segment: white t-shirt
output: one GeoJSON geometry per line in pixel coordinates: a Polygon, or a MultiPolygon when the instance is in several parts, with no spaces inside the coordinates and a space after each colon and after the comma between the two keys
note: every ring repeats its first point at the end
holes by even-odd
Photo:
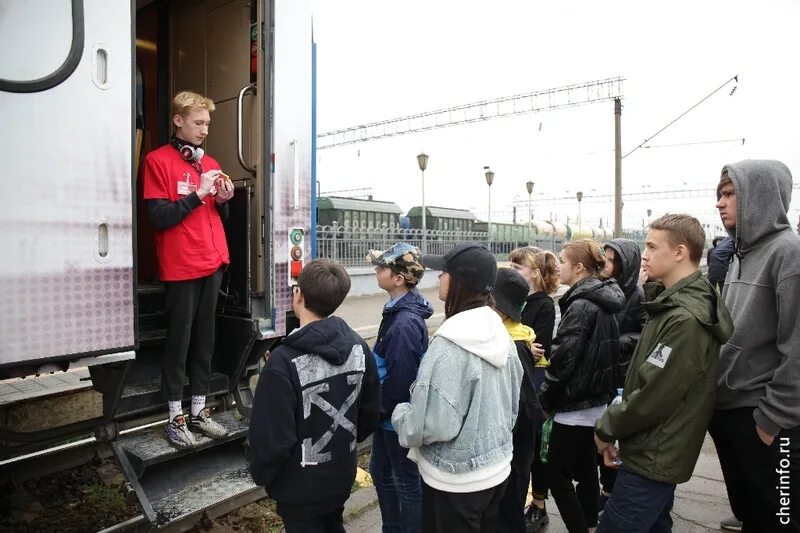
{"type": "Polygon", "coordinates": [[[603,414],[608,407],[604,405],[574,411],[557,413],[554,418],[554,421],[562,425],[575,426],[594,427],[597,421],[603,414]]]}

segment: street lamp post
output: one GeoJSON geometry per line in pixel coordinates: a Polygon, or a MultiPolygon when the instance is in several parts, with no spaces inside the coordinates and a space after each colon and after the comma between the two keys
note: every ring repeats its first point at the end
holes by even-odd
{"type": "Polygon", "coordinates": [[[578,230],[580,233],[582,224],[581,215],[581,202],[583,197],[583,193],[579,190],[576,195],[576,196],[578,203],[578,216],[577,220],[578,230]]]}
{"type": "Polygon", "coordinates": [[[491,243],[491,186],[493,182],[495,173],[489,169],[489,167],[485,165],[485,176],[486,182],[488,186],[488,204],[487,227],[487,238],[491,243]]]}
{"type": "Polygon", "coordinates": [[[534,187],[534,182],[529,180],[526,184],[526,188],[529,196],[528,209],[529,212],[528,215],[529,245],[532,245],[532,215],[531,202],[532,194],[534,187]]]}
{"type": "Polygon", "coordinates": [[[426,169],[429,157],[428,155],[423,152],[417,156],[418,163],[422,176],[422,248],[423,254],[427,253],[427,235],[426,212],[425,196],[424,173],[426,169]]]}

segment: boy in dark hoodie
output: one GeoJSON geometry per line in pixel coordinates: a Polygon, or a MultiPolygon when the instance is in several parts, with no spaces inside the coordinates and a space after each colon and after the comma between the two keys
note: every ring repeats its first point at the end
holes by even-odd
{"type": "Polygon", "coordinates": [[[397,435],[391,422],[391,416],[396,404],[410,401],[410,386],[415,381],[420,362],[428,346],[428,332],[425,320],[433,314],[433,308],[416,288],[425,271],[420,262],[421,254],[416,247],[401,242],[384,251],[371,250],[365,259],[374,266],[379,287],[388,293],[390,300],[385,306],[374,349],[374,355],[381,383],[380,423],[373,437],[369,469],[374,482],[381,511],[383,531],[387,533],[409,533],[421,531],[421,486],[417,464],[406,457],[408,450],[400,446],[397,435]]]}
{"type": "Polygon", "coordinates": [[[705,233],[698,220],[687,215],[672,214],[664,216],[651,223],[642,260],[649,279],[662,280],[645,286],[647,321],[630,362],[621,403],[611,405],[595,424],[595,442],[607,466],[615,466],[620,456],[622,462],[613,491],[606,505],[597,532],[644,531],[671,531],[672,521],[670,516],[676,484],[684,482],[690,478],[698,458],[714,405],[716,367],[720,345],[728,339],[732,330],[731,319],[717,292],[698,269],[705,242],[705,233]],[[616,439],[620,444],[619,455],[613,443],[616,439]]]}
{"type": "MultiPolygon", "coordinates": [[[[616,238],[604,244],[606,265],[599,275],[601,279],[615,279],[625,295],[625,302],[621,311],[615,315],[619,328],[619,352],[615,363],[614,384],[615,389],[623,388],[629,363],[646,321],[645,300],[643,289],[638,283],[641,266],[641,250],[635,241],[623,238],[616,238]]],[[[599,457],[601,490],[599,504],[601,513],[613,489],[616,478],[616,469],[607,468],[603,463],[602,457],[599,457]]]]}
{"type": "Polygon", "coordinates": [[[311,531],[344,533],[342,512],[356,475],[356,444],[371,434],[377,426],[379,412],[380,388],[377,370],[368,345],[341,319],[332,315],[350,290],[350,279],[342,267],[327,260],[317,259],[307,264],[300,274],[293,296],[293,307],[301,326],[287,336],[271,354],[260,376],[253,405],[249,438],[251,452],[250,471],[256,483],[262,486],[277,503],[277,512],[283,519],[286,533],[311,531]]]}
{"type": "Polygon", "coordinates": [[[720,351],[716,407],[709,430],[717,450],[732,509],[743,524],[742,531],[800,531],[800,328],[797,321],[800,304],[800,240],[792,231],[787,214],[791,201],[793,182],[789,169],[780,161],[746,160],[724,166],[717,189],[717,207],[723,224],[735,243],[735,253],[723,289],[724,300],[733,317],[734,333],[720,351]]]}
{"type": "Polygon", "coordinates": [[[528,284],[521,274],[511,268],[498,268],[496,283],[491,293],[495,302],[493,306],[514,342],[523,371],[519,402],[518,416],[513,431],[513,448],[510,474],[498,515],[497,532],[525,532],[524,508],[528,492],[529,479],[535,444],[535,423],[545,418],[538,400],[534,377],[534,357],[530,347],[536,338],[533,329],[521,323],[521,315],[529,290],[528,284]]]}

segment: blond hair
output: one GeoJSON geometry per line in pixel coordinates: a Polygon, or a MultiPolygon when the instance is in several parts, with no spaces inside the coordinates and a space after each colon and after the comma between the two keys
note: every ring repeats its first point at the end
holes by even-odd
{"type": "Polygon", "coordinates": [[[186,117],[192,110],[197,108],[202,109],[207,109],[210,113],[214,111],[216,106],[212,100],[197,93],[190,91],[179,91],[174,97],[172,101],[172,114],[186,117]]]}
{"type": "Polygon", "coordinates": [[[697,219],[687,214],[667,214],[650,223],[650,230],[660,230],[665,231],[667,240],[672,247],[675,248],[680,245],[684,245],[688,249],[690,260],[697,265],[700,261],[702,257],[706,238],[704,229],[697,219]]]}
{"type": "Polygon", "coordinates": [[[575,241],[567,242],[563,247],[563,251],[569,258],[573,264],[582,264],[588,273],[593,276],[597,276],[606,264],[605,253],[598,243],[591,239],[586,238],[575,241]]]}
{"type": "Polygon", "coordinates": [[[557,258],[552,252],[531,246],[516,248],[509,254],[508,259],[514,264],[526,266],[532,270],[538,270],[538,276],[544,291],[548,294],[552,294],[558,290],[560,283],[556,270],[557,264],[557,258]]]}

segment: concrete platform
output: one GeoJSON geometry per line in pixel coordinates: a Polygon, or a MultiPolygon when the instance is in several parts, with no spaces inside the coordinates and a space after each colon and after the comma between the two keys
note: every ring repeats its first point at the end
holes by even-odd
{"type": "MultiPolygon", "coordinates": [[[[677,487],[674,506],[672,513],[674,533],[703,533],[718,532],[720,521],[731,515],[727,495],[715,449],[711,439],[707,434],[693,477],[687,482],[677,487]]],[[[348,533],[381,533],[381,521],[380,510],[373,506],[345,525],[348,533]]],[[[543,530],[548,533],[566,533],[567,529],[554,502],[551,497],[546,503],[551,523],[543,530]]],[[[351,500],[365,506],[374,505],[367,496],[372,496],[377,503],[377,497],[374,493],[374,489],[361,489],[352,495],[351,500]],[[367,490],[371,492],[359,494],[367,490]]],[[[353,506],[347,505],[350,512],[355,515],[353,506]]]]}

